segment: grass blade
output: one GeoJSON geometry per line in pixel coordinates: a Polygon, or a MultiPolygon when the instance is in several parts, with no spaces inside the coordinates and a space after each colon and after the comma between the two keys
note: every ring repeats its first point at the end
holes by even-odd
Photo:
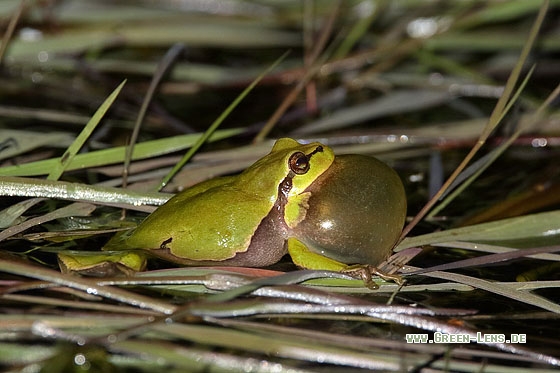
{"type": "Polygon", "coordinates": [[[285,53],[263,72],[247,87],[240,94],[221,114],[211,125],[208,129],[197,141],[192,147],[184,156],[162,180],[157,190],[161,190],[173,177],[190,159],[198,150],[210,137],[227,117],[248,94],[252,91],[254,87],[286,57],[288,53],[285,53]]]}
{"type": "MultiPolygon", "coordinates": [[[[200,136],[200,134],[188,134],[143,142],[136,145],[131,159],[136,160],[149,158],[167,154],[187,148],[193,145],[200,136]]],[[[102,166],[117,163],[122,163],[125,157],[126,147],[122,146],[90,152],[83,154],[77,154],[67,166],[66,171],[102,166]]],[[[0,176],[37,176],[47,174],[48,170],[55,166],[59,162],[59,158],[54,158],[13,166],[8,166],[0,168],[0,176]]],[[[241,132],[243,129],[228,129],[219,131],[210,137],[209,141],[215,141],[233,136],[241,132]]]]}
{"type": "Polygon", "coordinates": [[[560,210],[547,212],[506,219],[442,231],[406,238],[395,249],[395,251],[400,251],[407,248],[451,241],[496,241],[558,236],[560,232],[558,224],[560,220],[560,210]]]}
{"type": "Polygon", "coordinates": [[[48,180],[58,180],[81,148],[95,129],[120,92],[126,82],[126,79],[115,89],[103,103],[88,122],[84,128],[75,140],[66,151],[60,159],[60,161],[55,163],[51,171],[47,177],[48,180]]]}
{"type": "Polygon", "coordinates": [[[529,36],[524,46],[513,70],[509,76],[503,93],[496,105],[488,121],[487,125],[484,129],[475,145],[436,194],[431,198],[421,210],[404,229],[397,243],[401,242],[412,229],[430,210],[437,202],[441,196],[461,173],[498,125],[512,94],[526,60],[533,46],[548,9],[549,1],[545,0],[542,5],[530,31],[529,36]]]}

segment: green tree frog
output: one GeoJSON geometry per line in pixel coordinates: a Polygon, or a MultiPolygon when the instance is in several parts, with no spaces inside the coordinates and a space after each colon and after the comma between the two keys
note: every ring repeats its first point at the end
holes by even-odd
{"type": "MultiPolygon", "coordinates": [[[[320,143],[301,144],[289,138],[282,138],[277,141],[270,152],[239,175],[216,178],[198,184],[177,194],[151,214],[133,230],[111,240],[105,248],[111,250],[141,249],[151,255],[182,265],[220,265],[258,267],[275,264],[288,252],[296,265],[302,268],[340,271],[355,263],[376,266],[388,256],[401,231],[406,215],[406,199],[402,182],[394,170],[375,158],[359,155],[334,155],[332,149],[320,143]]],[[[60,261],[70,269],[77,267],[72,256],[60,255],[60,261]]]]}

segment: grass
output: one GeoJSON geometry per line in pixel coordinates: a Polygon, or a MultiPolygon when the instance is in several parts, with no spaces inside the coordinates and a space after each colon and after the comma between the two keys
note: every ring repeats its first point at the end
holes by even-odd
{"type": "Polygon", "coordinates": [[[556,15],[560,2],[480,1],[447,2],[399,1],[250,2],[233,0],[214,11],[174,9],[171,3],[141,6],[132,3],[78,1],[54,3],[6,1],[0,5],[4,35],[0,92],[0,191],[2,207],[0,241],[0,366],[7,371],[361,371],[368,370],[505,371],[550,371],[560,363],[558,338],[560,226],[558,216],[558,52],[556,15]],[[114,232],[131,227],[179,190],[211,177],[239,172],[269,151],[274,139],[283,136],[328,144],[338,153],[374,154],[397,170],[406,185],[409,221],[393,257],[407,281],[404,287],[378,279],[380,289],[374,291],[340,273],[295,270],[288,257],[270,269],[179,267],[155,261],[143,272],[130,277],[88,278],[59,272],[56,252],[98,251],[114,232]],[[510,344],[491,339],[459,344],[407,344],[406,334],[436,336],[440,332],[477,338],[477,333],[526,336],[526,343],[510,344]]]}

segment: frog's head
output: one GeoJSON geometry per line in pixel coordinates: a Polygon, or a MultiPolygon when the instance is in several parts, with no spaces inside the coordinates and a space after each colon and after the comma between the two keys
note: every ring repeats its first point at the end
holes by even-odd
{"type": "Polygon", "coordinates": [[[322,174],[330,167],[333,162],[335,157],[332,149],[322,144],[315,142],[307,144],[301,144],[292,139],[286,138],[282,138],[277,140],[270,153],[255,163],[242,174],[241,179],[248,180],[257,180],[263,190],[268,190],[271,188],[276,188],[289,179],[291,183],[289,193],[291,195],[298,195],[302,193],[322,174]]]}
{"type": "Polygon", "coordinates": [[[333,162],[335,157],[332,149],[322,144],[315,142],[307,144],[301,144],[294,140],[289,138],[281,138],[275,144],[271,151],[271,155],[276,154],[282,158],[283,174],[292,178],[292,191],[298,194],[302,192],[330,167],[333,162]]]}

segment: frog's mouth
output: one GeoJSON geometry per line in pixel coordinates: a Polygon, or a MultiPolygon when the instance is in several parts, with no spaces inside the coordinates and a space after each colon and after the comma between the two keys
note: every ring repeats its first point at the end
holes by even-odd
{"type": "Polygon", "coordinates": [[[315,154],[321,152],[323,152],[323,147],[324,146],[320,145],[316,147],[315,150],[314,150],[310,153],[306,156],[309,158],[315,154]]]}
{"type": "Polygon", "coordinates": [[[313,151],[308,154],[305,155],[308,164],[310,163],[311,159],[312,156],[318,153],[322,153],[324,150],[323,146],[322,145],[318,145],[313,151]]]}

